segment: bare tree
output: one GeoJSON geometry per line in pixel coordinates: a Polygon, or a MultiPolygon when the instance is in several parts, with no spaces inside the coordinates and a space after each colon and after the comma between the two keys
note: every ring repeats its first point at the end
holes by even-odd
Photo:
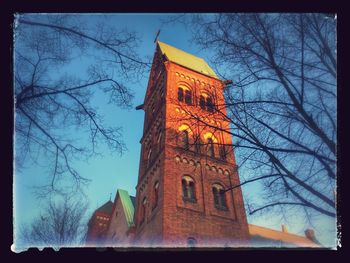
{"type": "Polygon", "coordinates": [[[57,197],[50,199],[41,214],[34,219],[30,224],[22,226],[16,237],[16,246],[20,249],[32,247],[59,247],[78,246],[83,244],[84,238],[84,233],[86,233],[87,222],[85,215],[87,208],[87,202],[80,200],[78,201],[72,197],[57,197]]]}
{"type": "Polygon", "coordinates": [[[76,158],[88,158],[100,153],[98,146],[103,143],[108,145],[110,150],[122,154],[125,148],[121,135],[121,127],[107,127],[98,111],[98,106],[92,102],[97,98],[121,107],[130,108],[133,95],[130,87],[150,65],[140,59],[135,52],[139,41],[136,34],[122,29],[117,29],[110,25],[107,17],[105,23],[96,23],[102,19],[91,18],[94,22],[90,22],[87,16],[65,15],[26,15],[18,15],[15,20],[14,73],[16,156],[16,168],[21,169],[27,162],[40,164],[40,157],[45,156],[44,164],[49,165],[51,179],[43,189],[45,194],[52,191],[59,191],[63,189],[70,189],[74,191],[83,183],[88,181],[71,165],[76,158]],[[73,180],[72,189],[66,184],[68,176],[62,175],[69,175],[73,180]],[[63,188],[61,182],[65,183],[63,188]]]}
{"type": "MultiPolygon", "coordinates": [[[[225,88],[225,105],[215,104],[215,113],[208,112],[208,119],[213,114],[221,114],[222,118],[230,122],[231,128],[223,131],[232,135],[234,140],[233,146],[238,160],[238,168],[243,179],[240,185],[232,186],[237,187],[250,183],[259,182],[263,185],[263,193],[247,204],[250,215],[259,211],[304,211],[308,219],[313,215],[323,215],[335,217],[336,145],[336,21],[328,16],[321,14],[219,14],[207,16],[197,15],[191,18],[196,43],[206,49],[215,51],[214,63],[222,79],[233,79],[233,84],[225,88]],[[225,106],[227,110],[227,117],[221,112],[225,106]]],[[[195,120],[203,126],[221,129],[203,119],[191,114],[191,109],[187,107],[186,111],[189,119],[195,120]]]]}

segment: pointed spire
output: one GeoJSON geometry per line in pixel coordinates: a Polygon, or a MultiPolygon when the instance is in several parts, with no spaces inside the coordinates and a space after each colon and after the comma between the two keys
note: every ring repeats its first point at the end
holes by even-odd
{"type": "Polygon", "coordinates": [[[155,43],[159,40],[158,39],[160,33],[160,29],[159,29],[154,40],[154,44],[155,43]]]}

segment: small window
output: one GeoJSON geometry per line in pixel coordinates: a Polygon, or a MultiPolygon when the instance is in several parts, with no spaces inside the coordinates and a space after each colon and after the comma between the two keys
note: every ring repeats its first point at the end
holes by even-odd
{"type": "Polygon", "coordinates": [[[146,209],[147,199],[145,196],[142,201],[141,208],[141,212],[140,216],[141,220],[140,221],[140,225],[144,222],[146,213],[146,209]]]}
{"type": "Polygon", "coordinates": [[[200,98],[199,102],[200,106],[200,108],[204,110],[205,108],[205,103],[206,105],[204,96],[201,95],[200,98]]]}
{"type": "Polygon", "coordinates": [[[215,108],[214,103],[212,97],[206,94],[202,95],[201,95],[199,99],[199,104],[201,109],[206,110],[210,112],[214,112],[215,108]]]}
{"type": "Polygon", "coordinates": [[[198,153],[202,152],[201,151],[201,144],[200,137],[198,134],[195,138],[195,143],[194,141],[195,147],[195,151],[198,153]]]}
{"type": "Polygon", "coordinates": [[[186,90],[185,93],[185,103],[189,105],[193,104],[192,103],[192,92],[190,90],[186,90]]]}
{"type": "Polygon", "coordinates": [[[207,111],[212,112],[214,111],[214,105],[211,97],[207,97],[206,102],[207,111]]]}
{"type": "Polygon", "coordinates": [[[225,145],[222,145],[220,148],[220,157],[222,160],[226,160],[227,155],[225,147],[225,145]]]}
{"type": "Polygon", "coordinates": [[[159,182],[157,181],[154,185],[154,191],[153,189],[154,193],[153,206],[153,210],[156,206],[157,207],[159,195],[159,182]]]}
{"type": "Polygon", "coordinates": [[[195,184],[192,178],[188,176],[184,176],[182,179],[182,186],[183,200],[186,201],[194,203],[196,202],[195,184]]]}
{"type": "Polygon", "coordinates": [[[195,186],[193,181],[190,181],[188,184],[188,191],[189,189],[188,194],[188,196],[189,198],[194,200],[195,198],[195,186]]]}
{"type": "Polygon", "coordinates": [[[184,99],[184,93],[182,88],[178,88],[178,99],[179,101],[183,101],[184,99]]]}
{"type": "Polygon", "coordinates": [[[214,157],[215,155],[214,148],[214,144],[212,139],[210,138],[208,138],[207,153],[209,156],[214,157]]]}
{"type": "Polygon", "coordinates": [[[182,136],[181,140],[182,138],[182,145],[184,149],[188,149],[189,147],[189,134],[187,130],[183,131],[182,131],[181,137],[182,136]]]}
{"type": "Polygon", "coordinates": [[[221,185],[215,184],[212,189],[214,201],[214,206],[218,209],[223,210],[227,210],[227,206],[225,193],[224,189],[221,185]]]}
{"type": "Polygon", "coordinates": [[[161,129],[159,129],[157,141],[157,146],[158,150],[157,148],[158,152],[159,152],[161,148],[161,145],[163,133],[161,129]]]}
{"type": "Polygon", "coordinates": [[[152,149],[150,149],[148,153],[147,160],[147,169],[150,165],[152,160],[152,149]]]}
{"type": "Polygon", "coordinates": [[[186,198],[188,197],[188,191],[186,178],[185,180],[183,177],[182,182],[182,189],[183,197],[186,198]]]}

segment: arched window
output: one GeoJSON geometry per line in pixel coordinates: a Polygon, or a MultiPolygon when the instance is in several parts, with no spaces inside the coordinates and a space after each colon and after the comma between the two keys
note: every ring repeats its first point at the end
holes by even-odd
{"type": "Polygon", "coordinates": [[[184,198],[187,198],[188,197],[188,193],[187,182],[185,178],[183,178],[182,181],[182,193],[184,198]]]}
{"type": "Polygon", "coordinates": [[[157,142],[157,146],[158,150],[157,148],[158,152],[159,152],[161,148],[161,145],[163,133],[161,129],[159,129],[158,133],[157,142]]]}
{"type": "Polygon", "coordinates": [[[184,124],[183,124],[178,127],[179,134],[178,132],[177,137],[177,144],[185,149],[189,149],[190,147],[190,139],[189,137],[193,135],[193,133],[188,125],[184,124]]]}
{"type": "Polygon", "coordinates": [[[218,184],[214,184],[212,188],[214,202],[214,206],[218,209],[223,210],[227,210],[227,206],[225,193],[224,188],[220,185],[218,184]]]}
{"type": "Polygon", "coordinates": [[[152,149],[149,149],[149,151],[147,157],[147,169],[150,165],[152,160],[152,149]]]}
{"type": "Polygon", "coordinates": [[[214,107],[214,102],[212,96],[211,96],[206,93],[202,93],[200,96],[199,100],[199,104],[201,109],[206,110],[210,112],[214,112],[215,106],[214,107]]]}
{"type": "Polygon", "coordinates": [[[214,111],[214,106],[212,98],[208,96],[206,100],[206,103],[207,111],[212,112],[214,111]]]}
{"type": "Polygon", "coordinates": [[[188,184],[188,194],[189,198],[194,200],[195,198],[195,185],[193,181],[190,181],[188,184]]]}
{"type": "Polygon", "coordinates": [[[185,93],[185,103],[189,105],[193,104],[192,103],[192,94],[191,90],[186,90],[185,93]]]}
{"type": "Polygon", "coordinates": [[[225,145],[221,145],[220,148],[220,157],[222,160],[226,160],[227,155],[225,147],[225,145]]]}
{"type": "Polygon", "coordinates": [[[191,237],[190,237],[187,239],[187,243],[188,247],[192,248],[196,246],[197,244],[197,242],[195,238],[191,237]]]}
{"type": "Polygon", "coordinates": [[[182,188],[183,200],[195,203],[196,201],[195,184],[193,180],[190,176],[183,176],[182,181],[182,188]]]}
{"type": "Polygon", "coordinates": [[[205,98],[202,94],[200,97],[199,103],[200,107],[200,108],[204,110],[205,108],[205,103],[206,105],[205,98]]]}
{"type": "Polygon", "coordinates": [[[147,199],[145,196],[142,201],[141,207],[140,220],[140,225],[144,222],[146,214],[146,209],[147,199]]]}
{"type": "Polygon", "coordinates": [[[182,131],[181,136],[181,140],[182,146],[184,149],[188,149],[189,147],[189,135],[187,130],[183,130],[185,131],[182,131]]]}
{"type": "Polygon", "coordinates": [[[184,93],[183,88],[178,88],[178,100],[182,102],[184,99],[184,93]]]}
{"type": "Polygon", "coordinates": [[[201,142],[200,137],[198,134],[195,138],[194,145],[195,143],[195,151],[198,153],[202,152],[201,151],[201,142]]]}
{"type": "Polygon", "coordinates": [[[215,156],[214,147],[213,139],[212,138],[208,138],[207,145],[207,154],[212,157],[214,157],[215,156]]]}
{"type": "Polygon", "coordinates": [[[153,192],[154,196],[153,201],[153,205],[152,209],[153,209],[157,206],[158,202],[159,194],[159,182],[157,181],[154,185],[153,192]]]}

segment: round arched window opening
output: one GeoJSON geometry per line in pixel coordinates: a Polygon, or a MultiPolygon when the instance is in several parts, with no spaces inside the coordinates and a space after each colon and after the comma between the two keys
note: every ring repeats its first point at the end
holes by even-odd
{"type": "Polygon", "coordinates": [[[181,182],[182,184],[182,191],[183,199],[185,202],[189,202],[194,203],[196,202],[195,183],[193,179],[190,176],[184,175],[181,182]]]}
{"type": "Polygon", "coordinates": [[[224,187],[219,184],[214,184],[212,188],[213,197],[214,201],[214,205],[217,209],[222,210],[228,210],[226,201],[226,197],[224,187]]]}
{"type": "Polygon", "coordinates": [[[187,246],[191,248],[196,247],[197,243],[197,240],[195,238],[191,237],[190,236],[187,240],[187,246]]]}

